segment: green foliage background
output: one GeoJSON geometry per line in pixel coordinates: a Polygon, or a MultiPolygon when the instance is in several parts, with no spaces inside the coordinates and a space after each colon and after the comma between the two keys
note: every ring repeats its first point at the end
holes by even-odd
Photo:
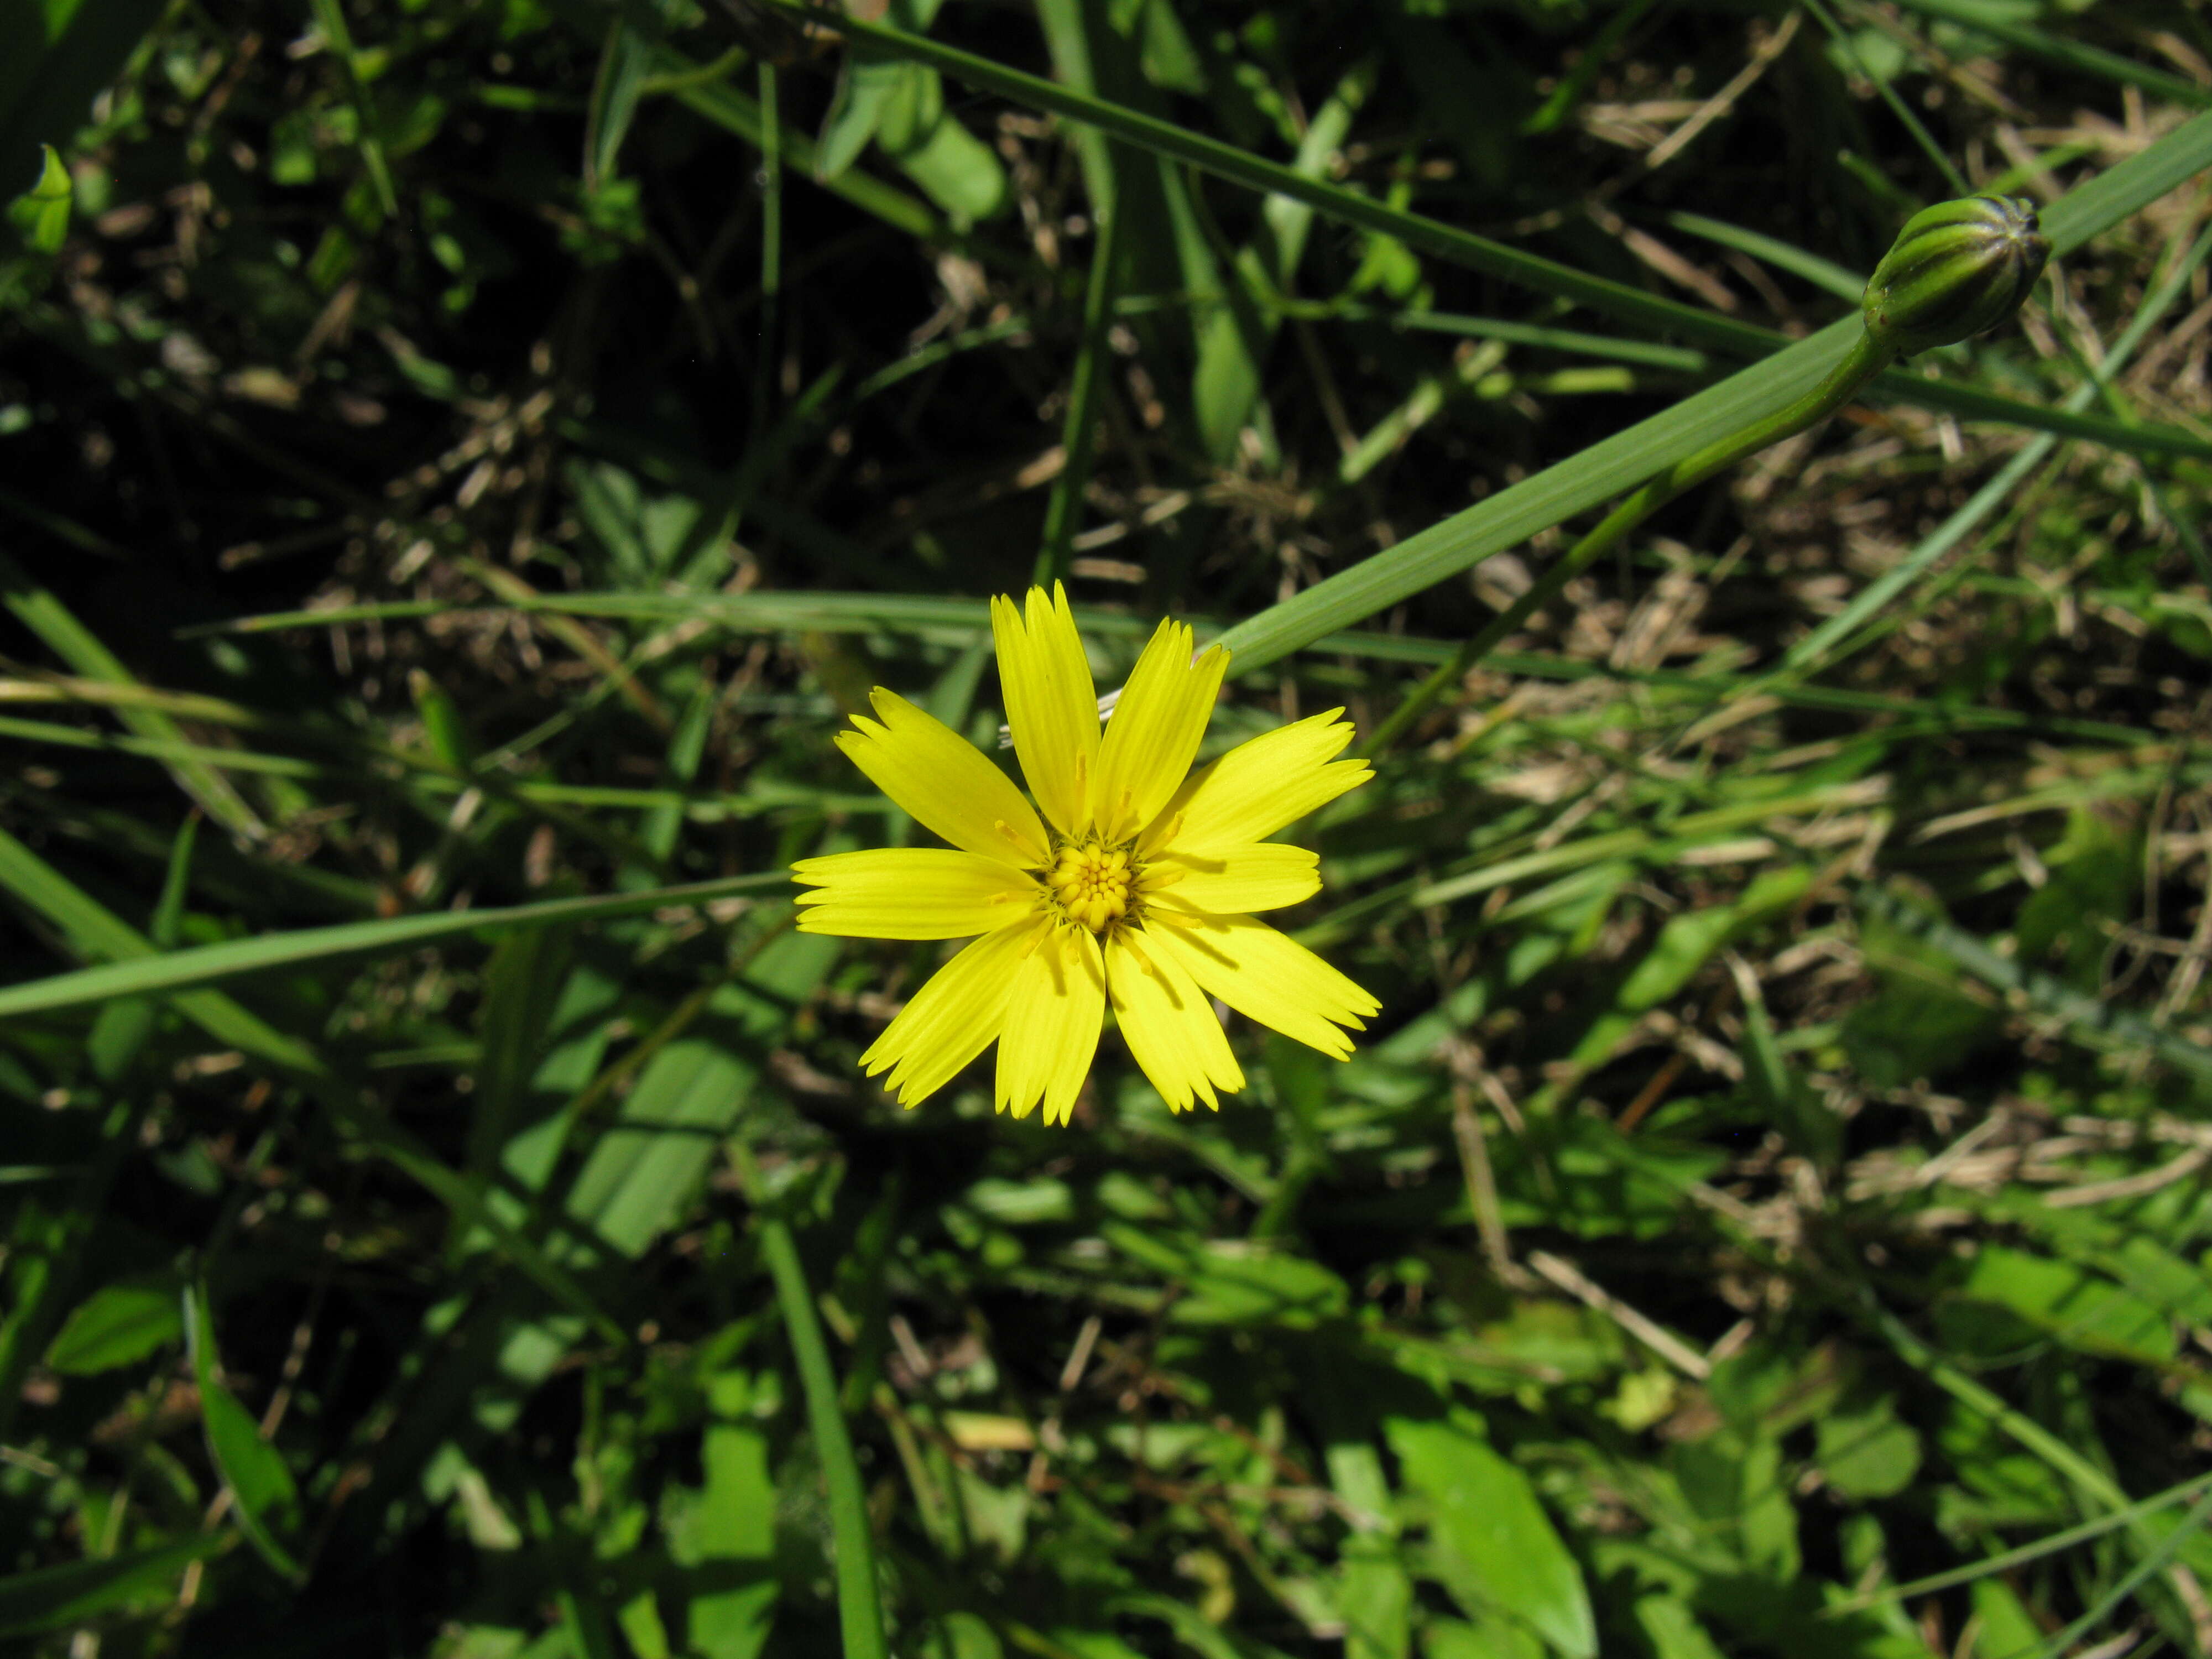
{"type": "Polygon", "coordinates": [[[2196,1],[889,0],[842,32],[765,0],[28,0],[0,12],[0,1640],[34,1654],[1127,1659],[2116,1655],[2212,1649],[2212,1338],[2208,469],[2212,26],[2196,1]],[[1170,1115],[1110,1034],[1072,1128],[996,1120],[975,1078],[901,1113],[854,1063],[938,952],[791,933],[788,862],[913,836],[828,743],[877,683],[995,743],[985,597],[1064,577],[1108,687],[1161,613],[1191,617],[1238,652],[1207,750],[1340,702],[1366,731],[1545,568],[1576,516],[1808,386],[1850,342],[1858,285],[1909,210],[1972,187],[2036,198],[2061,258],[2017,325],[1887,373],[1861,405],[1685,498],[1473,668],[1364,788],[1303,827],[1327,887],[1288,921],[1386,1005],[1347,1065],[1236,1026],[1252,1088],[1218,1115],[1170,1115]]]}

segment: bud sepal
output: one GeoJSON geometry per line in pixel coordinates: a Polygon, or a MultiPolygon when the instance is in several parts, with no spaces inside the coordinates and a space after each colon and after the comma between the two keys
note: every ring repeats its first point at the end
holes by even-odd
{"type": "Polygon", "coordinates": [[[1937,204],[1909,218],[1864,290],[1863,315],[1868,335],[1900,356],[1967,339],[2010,318],[2038,281],[2051,252],[2032,203],[2018,198],[1978,196],[1937,204]]]}

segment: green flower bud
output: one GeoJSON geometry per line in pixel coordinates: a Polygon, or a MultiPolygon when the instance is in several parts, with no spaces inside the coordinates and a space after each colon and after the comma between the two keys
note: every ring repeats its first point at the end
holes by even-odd
{"type": "Polygon", "coordinates": [[[2016,310],[2039,278],[2051,252],[2032,203],[2015,198],[1979,196],[1934,204],[1909,219],[1864,290],[1864,325],[1875,342],[1890,346],[1901,356],[1966,339],[2001,323],[2016,310]]]}

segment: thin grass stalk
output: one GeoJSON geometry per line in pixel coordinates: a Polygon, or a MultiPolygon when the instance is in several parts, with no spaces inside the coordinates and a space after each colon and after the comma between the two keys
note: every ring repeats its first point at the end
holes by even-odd
{"type": "Polygon", "coordinates": [[[766,442],[769,409],[775,372],[781,278],[781,196],[783,161],[777,71],[773,63],[763,58],[758,64],[757,85],[761,117],[760,141],[762,157],[759,181],[762,236],[760,336],[752,381],[750,434],[753,444],[766,442]]]}
{"type": "Polygon", "coordinates": [[[792,1230],[769,1206],[757,1163],[741,1138],[727,1142],[730,1158],[755,1212],[763,1250],[775,1284],[780,1310],[796,1361],[829,1498],[844,1659],[889,1659],[878,1593],[876,1562],[862,1480],[841,1404],[840,1387],[824,1341],[792,1230]]]}
{"type": "Polygon", "coordinates": [[[1382,724],[1365,748],[1370,757],[1385,752],[1430,708],[1440,695],[1605,553],[1620,544],[1630,532],[1666,502],[1746,457],[1832,414],[1888,362],[1891,353],[1863,331],[1856,347],[1815,388],[1796,404],[1747,430],[1729,436],[1665,470],[1637,489],[1516,600],[1468,640],[1451,659],[1433,671],[1382,724]]]}
{"type": "Polygon", "coordinates": [[[2051,1635],[2029,1655],[1993,1656],[1991,1659],[2052,1659],[2072,1650],[2075,1644],[2108,1619],[2123,1603],[2152,1577],[2165,1570],[2212,1515],[2212,1493],[2201,1498],[2186,1516],[2091,1607],[2064,1629],[2051,1635]]]}
{"type": "Polygon", "coordinates": [[[1963,1566],[1907,1582],[1887,1585],[1828,1604],[1820,1612],[1823,1619],[1839,1618],[1857,1611],[1925,1595],[2008,1571],[2100,1537],[2205,1492],[2212,1484],[2212,1474],[2192,1478],[2120,1510],[1963,1566]]]}
{"type": "MultiPolygon", "coordinates": [[[[2030,441],[1996,476],[1903,560],[1853,599],[1850,605],[1791,647],[1782,665],[1782,676],[1811,675],[1848,653],[1844,642],[1875,619],[1876,613],[1918,579],[2003,501],[2050,454],[2058,440],[2047,433],[2030,441]]],[[[2212,251],[2212,231],[2200,237],[2164,283],[2145,298],[2133,319],[2083,383],[2069,394],[2062,408],[2084,410],[2118,374],[2172,305],[2187,289],[2196,270],[2212,251]]],[[[1746,687],[1746,696],[1765,690],[1764,683],[1746,687]]]]}
{"type": "MultiPolygon", "coordinates": [[[[1085,299],[1083,333],[1072,374],[1062,442],[1064,462],[1049,498],[1033,580],[1042,586],[1066,575],[1091,467],[1109,333],[1113,323],[1122,216],[1116,193],[1093,199],[1094,247],[1085,299]]],[[[1105,145],[1109,167],[1119,167],[1121,157],[1115,146],[1105,145]]]]}
{"type": "Polygon", "coordinates": [[[1802,1],[1829,35],[1833,46],[1847,57],[1855,70],[1870,83],[1926,156],[1943,176],[1950,193],[1956,198],[1973,194],[1973,187],[1893,85],[1891,78],[1876,75],[1867,66],[1851,35],[1840,25],[1820,0],[1802,1]]]}

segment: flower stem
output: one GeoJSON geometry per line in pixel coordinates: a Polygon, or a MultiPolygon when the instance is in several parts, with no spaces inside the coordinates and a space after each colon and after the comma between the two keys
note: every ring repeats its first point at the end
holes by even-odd
{"type": "Polygon", "coordinates": [[[775,1286],[778,1303],[795,1359],[824,1477],[830,1517],[844,1659],[888,1659],[873,1545],[859,1467],[840,1402],[840,1391],[791,1228],[767,1201],[758,1167],[744,1141],[733,1136],[727,1143],[728,1154],[756,1217],[762,1248],[775,1286]]]}
{"type": "Polygon", "coordinates": [[[1667,501],[1740,460],[1833,414],[1887,364],[1895,354],[1863,332],[1851,351],[1821,382],[1796,402],[1751,427],[1729,434],[1655,474],[1613,510],[1509,607],[1465,642],[1451,659],[1434,670],[1378,728],[1362,750],[1370,759],[1389,749],[1443,693],[1541,606],[1555,598],[1575,577],[1620,543],[1632,530],[1667,501]]]}

